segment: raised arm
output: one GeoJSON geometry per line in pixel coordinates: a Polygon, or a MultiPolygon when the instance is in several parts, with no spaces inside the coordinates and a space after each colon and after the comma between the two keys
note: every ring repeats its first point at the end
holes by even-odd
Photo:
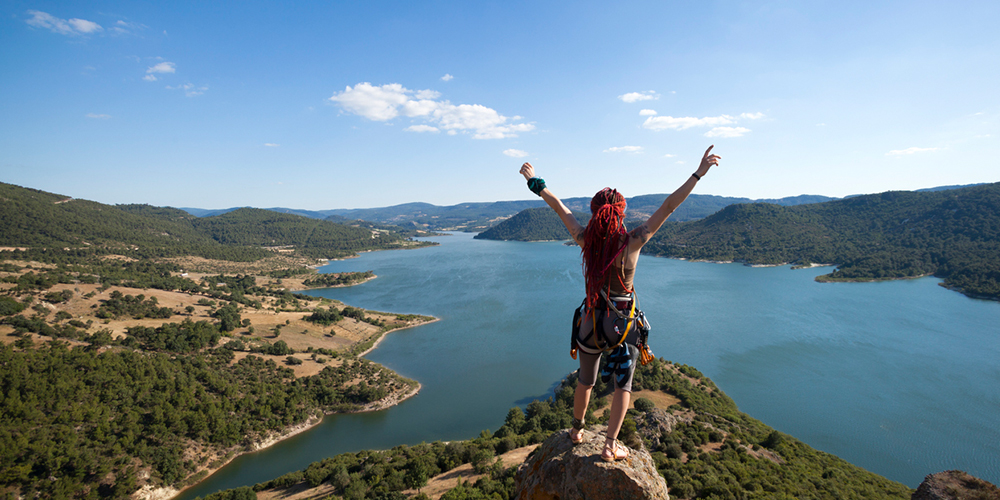
{"type": "MultiPolygon", "coordinates": [[[[546,187],[540,191],[539,196],[557,213],[576,243],[582,247],[583,245],[583,235],[584,229],[561,200],[557,197],[546,187]]],[[[526,162],[521,167],[520,172],[526,180],[530,180],[536,176],[534,168],[530,163],[526,162]]]]}
{"type": "Polygon", "coordinates": [[[721,156],[709,154],[715,145],[711,145],[705,152],[698,168],[681,186],[665,199],[662,205],[651,215],[647,221],[634,229],[630,232],[629,251],[638,251],[659,229],[666,220],[689,195],[700,178],[707,174],[710,168],[719,164],[721,156]]]}

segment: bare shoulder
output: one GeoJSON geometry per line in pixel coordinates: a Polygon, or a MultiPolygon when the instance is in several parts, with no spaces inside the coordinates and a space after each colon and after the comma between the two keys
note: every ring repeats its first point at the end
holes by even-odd
{"type": "Polygon", "coordinates": [[[631,239],[637,240],[643,244],[644,244],[650,239],[652,235],[652,231],[648,228],[648,223],[644,223],[629,232],[629,235],[631,239]]]}
{"type": "Polygon", "coordinates": [[[583,241],[584,237],[585,228],[581,226],[577,226],[569,229],[572,239],[579,244],[583,241]]]}

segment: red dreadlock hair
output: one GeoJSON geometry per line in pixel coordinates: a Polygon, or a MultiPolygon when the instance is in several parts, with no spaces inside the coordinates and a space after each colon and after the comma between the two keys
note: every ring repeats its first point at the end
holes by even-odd
{"type": "Polygon", "coordinates": [[[584,244],[582,249],[584,274],[586,286],[586,304],[591,309],[597,304],[601,287],[607,280],[607,273],[614,261],[627,245],[627,234],[623,222],[626,203],[624,196],[612,188],[604,188],[593,197],[591,203],[592,216],[584,231],[584,244]],[[621,235],[626,235],[623,242],[621,235]]]}

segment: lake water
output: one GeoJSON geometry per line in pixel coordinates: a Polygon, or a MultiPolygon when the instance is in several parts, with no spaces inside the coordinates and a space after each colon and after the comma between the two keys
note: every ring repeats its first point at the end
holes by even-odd
{"type": "MultiPolygon", "coordinates": [[[[820,284],[812,279],[830,268],[791,270],[787,267],[753,268],[735,264],[696,263],[642,256],[635,282],[641,306],[653,325],[649,343],[657,356],[694,366],[714,380],[748,414],[815,447],[914,488],[927,474],[957,468],[1000,485],[1000,303],[972,299],[940,287],[934,278],[874,283],[820,284]]],[[[374,252],[326,266],[320,272],[374,271],[379,278],[358,286],[309,292],[367,309],[437,316],[440,322],[392,333],[367,357],[423,384],[421,394],[382,412],[330,416],[313,429],[260,452],[242,456],[179,498],[186,499],[224,489],[263,482],[338,453],[441,440],[469,439],[501,425],[509,409],[552,394],[553,386],[578,366],[568,355],[569,322],[583,292],[579,249],[556,242],[530,243],[473,240],[470,233],[432,238],[442,245],[423,249],[374,252]]]]}

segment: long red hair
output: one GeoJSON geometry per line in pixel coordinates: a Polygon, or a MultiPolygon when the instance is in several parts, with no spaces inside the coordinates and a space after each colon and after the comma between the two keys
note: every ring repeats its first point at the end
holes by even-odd
{"type": "Polygon", "coordinates": [[[624,196],[612,188],[604,188],[593,197],[591,203],[592,216],[584,231],[584,244],[581,251],[583,256],[583,266],[586,288],[586,305],[593,308],[598,302],[600,289],[607,280],[606,276],[614,261],[621,253],[627,245],[627,235],[623,222],[626,203],[624,196]],[[626,235],[623,240],[622,235],[626,235]]]}

